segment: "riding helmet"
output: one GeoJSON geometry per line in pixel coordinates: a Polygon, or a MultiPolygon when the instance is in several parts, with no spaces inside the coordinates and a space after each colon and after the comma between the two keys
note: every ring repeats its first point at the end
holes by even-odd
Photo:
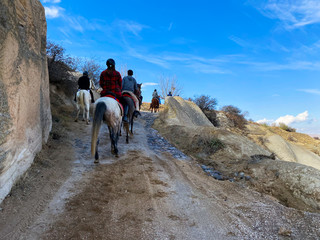
{"type": "Polygon", "coordinates": [[[114,60],[110,58],[110,59],[107,60],[106,64],[108,67],[109,68],[114,68],[115,66],[115,61],[114,60]]]}
{"type": "Polygon", "coordinates": [[[84,71],[83,74],[84,75],[88,76],[88,71],[84,71]]]}

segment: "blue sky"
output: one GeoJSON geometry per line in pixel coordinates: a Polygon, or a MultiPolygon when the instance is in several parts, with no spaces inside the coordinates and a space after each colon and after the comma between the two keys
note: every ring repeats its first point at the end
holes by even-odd
{"type": "Polygon", "coordinates": [[[48,30],[48,39],[61,44],[71,56],[93,58],[104,66],[108,58],[115,58],[117,70],[122,66],[133,69],[137,81],[143,83],[143,95],[145,101],[150,101],[152,92],[158,85],[160,77],[175,77],[183,89],[181,96],[186,98],[204,94],[216,98],[220,107],[231,104],[249,112],[249,117],[255,121],[273,123],[284,122],[301,132],[320,135],[320,88],[319,84],[320,70],[320,0],[274,0],[264,1],[255,0],[167,1],[132,1],[126,0],[110,1],[94,0],[90,1],[78,0],[41,0],[46,11],[48,30]]]}

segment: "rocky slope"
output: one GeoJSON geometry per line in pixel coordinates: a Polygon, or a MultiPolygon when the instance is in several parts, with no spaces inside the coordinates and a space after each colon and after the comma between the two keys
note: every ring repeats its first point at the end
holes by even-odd
{"type": "Polygon", "coordinates": [[[165,106],[163,111],[159,114],[159,118],[155,122],[154,127],[173,144],[202,163],[204,170],[217,179],[224,180],[237,181],[245,186],[253,188],[261,192],[271,195],[284,205],[302,210],[315,211],[320,211],[320,181],[319,170],[309,166],[316,166],[318,156],[301,147],[291,145],[278,135],[274,141],[268,141],[268,145],[264,146],[246,135],[252,135],[253,131],[244,134],[239,131],[230,131],[229,128],[222,126],[218,128],[213,126],[199,124],[207,121],[205,116],[198,113],[202,111],[191,102],[186,101],[179,97],[167,97],[165,106]],[[295,157],[295,161],[286,162],[284,156],[295,157]],[[275,142],[278,139],[282,144],[275,142]],[[299,164],[303,163],[307,165],[299,164]]]}

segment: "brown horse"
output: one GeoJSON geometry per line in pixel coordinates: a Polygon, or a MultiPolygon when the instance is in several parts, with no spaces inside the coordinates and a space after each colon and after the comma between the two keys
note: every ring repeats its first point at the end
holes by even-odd
{"type": "Polygon", "coordinates": [[[150,106],[151,113],[153,113],[154,110],[155,114],[158,110],[159,112],[159,102],[158,98],[153,98],[151,103],[150,106]]]}

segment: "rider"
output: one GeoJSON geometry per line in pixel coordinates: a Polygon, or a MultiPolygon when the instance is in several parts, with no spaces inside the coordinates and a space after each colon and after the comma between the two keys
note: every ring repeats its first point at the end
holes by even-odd
{"type": "Polygon", "coordinates": [[[115,61],[112,59],[108,59],[106,63],[107,67],[107,69],[102,72],[100,76],[100,80],[99,83],[102,89],[103,89],[100,94],[101,96],[102,97],[110,94],[120,100],[122,96],[121,90],[122,86],[122,80],[121,76],[119,72],[115,70],[115,61]]]}
{"type": "MultiPolygon", "coordinates": [[[[88,72],[86,71],[84,71],[82,76],[78,79],[78,90],[89,90],[91,97],[91,102],[94,103],[94,97],[92,92],[90,88],[90,78],[88,76],[88,72]]],[[[76,100],[76,95],[75,97],[75,102],[76,100]]]]}
{"type": "MultiPolygon", "coordinates": [[[[127,93],[133,98],[135,105],[135,110],[136,108],[135,114],[136,116],[140,114],[138,113],[139,105],[139,101],[134,93],[138,91],[137,84],[135,78],[131,76],[133,76],[133,72],[132,70],[128,70],[128,76],[125,76],[123,79],[122,90],[122,94],[127,93]]],[[[128,108],[125,105],[124,114],[124,121],[127,121],[128,108]]]]}
{"type": "Polygon", "coordinates": [[[172,96],[172,94],[170,90],[167,96],[172,96]]]}
{"type": "Polygon", "coordinates": [[[160,104],[161,104],[160,100],[160,96],[158,94],[156,89],[155,89],[152,95],[152,97],[158,99],[159,103],[160,104]]]}

